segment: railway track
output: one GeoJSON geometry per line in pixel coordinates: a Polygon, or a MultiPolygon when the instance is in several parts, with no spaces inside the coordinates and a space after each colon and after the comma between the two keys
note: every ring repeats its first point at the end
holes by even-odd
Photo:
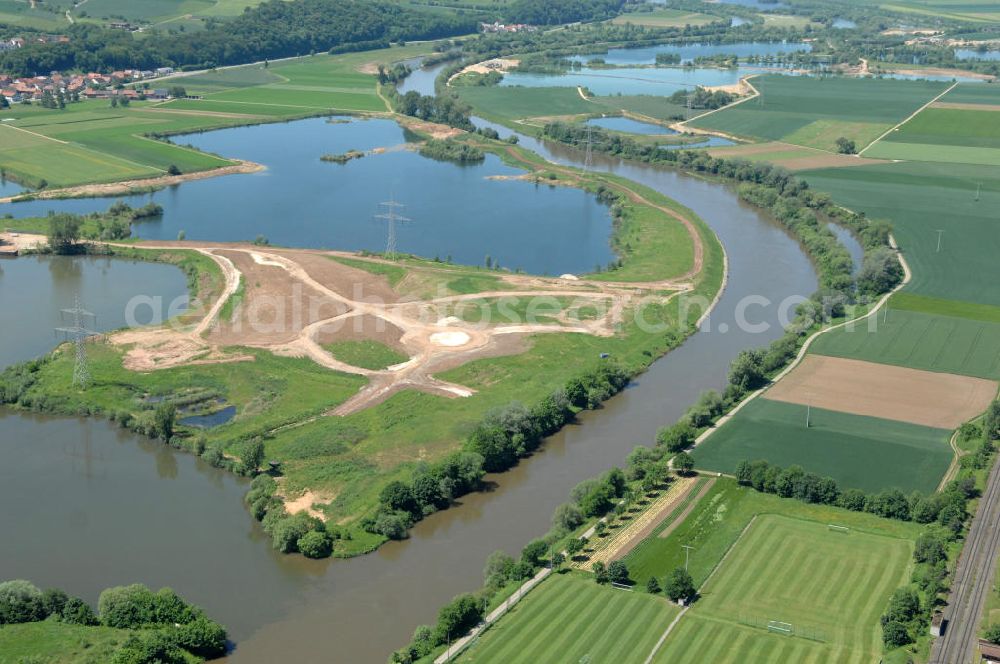
{"type": "Polygon", "coordinates": [[[995,463],[989,477],[986,489],[980,502],[957,566],[946,613],[947,624],[944,635],[934,642],[929,664],[969,664],[972,660],[980,616],[993,579],[997,554],[1000,548],[1000,463],[995,463]]]}

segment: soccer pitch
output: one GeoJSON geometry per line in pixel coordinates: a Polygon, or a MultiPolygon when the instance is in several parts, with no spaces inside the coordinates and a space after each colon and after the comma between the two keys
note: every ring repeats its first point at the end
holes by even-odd
{"type": "Polygon", "coordinates": [[[679,622],[653,661],[674,664],[705,662],[716,664],[791,662],[806,664],[833,662],[848,664],[877,661],[882,650],[879,618],[894,590],[908,580],[912,549],[911,541],[850,530],[841,533],[825,524],[769,514],[758,516],[701,590],[703,596],[679,622]],[[767,631],[768,621],[789,622],[793,633],[789,635],[767,631]]]}
{"type": "Polygon", "coordinates": [[[627,591],[597,585],[590,576],[568,573],[553,575],[534,590],[454,661],[499,664],[550,662],[615,662],[619,664],[642,663],[680,609],[662,595],[653,596],[639,589],[627,591]]]}

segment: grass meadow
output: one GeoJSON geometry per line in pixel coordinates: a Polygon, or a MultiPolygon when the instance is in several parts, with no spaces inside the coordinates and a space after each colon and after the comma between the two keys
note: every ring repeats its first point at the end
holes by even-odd
{"type": "Polygon", "coordinates": [[[841,487],[875,491],[890,488],[929,493],[935,490],[952,460],[952,451],[948,444],[949,431],[889,420],[811,408],[809,429],[805,427],[806,407],[757,397],[693,451],[698,469],[732,473],[741,461],[763,459],[783,467],[798,465],[809,471],[834,478],[841,487]]]}
{"type": "Polygon", "coordinates": [[[758,492],[751,488],[739,486],[734,479],[724,477],[719,479],[678,527],[667,537],[662,537],[655,531],[624,558],[632,579],[642,587],[651,576],[661,579],[685,563],[685,551],[681,545],[692,545],[688,568],[696,586],[701,587],[753,518],[758,515],[777,514],[790,518],[823,524],[834,523],[850,527],[854,531],[877,534],[906,539],[914,539],[920,527],[912,523],[886,520],[872,515],[824,505],[815,505],[758,492]]]}
{"type": "Polygon", "coordinates": [[[835,141],[840,135],[854,139],[860,148],[876,138],[891,126],[905,118],[946,88],[946,84],[929,81],[904,81],[888,79],[873,79],[798,77],[767,75],[753,79],[753,84],[761,93],[761,97],[694,121],[693,126],[754,138],[785,141],[826,150],[836,150],[835,141]]]}
{"type": "Polygon", "coordinates": [[[892,592],[907,580],[913,546],[910,540],[853,530],[844,533],[833,531],[823,521],[808,521],[771,514],[759,515],[736,543],[716,573],[701,589],[701,598],[681,620],[657,654],[655,662],[685,663],[750,664],[782,661],[809,664],[832,662],[860,664],[879,660],[882,650],[879,620],[892,592]],[[795,636],[768,632],[766,626],[770,620],[792,623],[795,636]]]}
{"type": "Polygon", "coordinates": [[[680,610],[663,596],[653,596],[639,590],[630,592],[597,585],[589,574],[563,573],[553,575],[544,581],[495,625],[488,630],[455,661],[482,664],[503,664],[547,662],[614,662],[624,664],[642,664],[663,632],[680,610]]]}
{"type": "Polygon", "coordinates": [[[840,328],[820,336],[810,347],[811,353],[864,360],[924,370],[958,374],[990,379],[1000,379],[1000,320],[979,320],[934,312],[969,313],[983,317],[996,316],[1000,308],[971,305],[963,307],[961,303],[944,300],[928,300],[919,297],[894,299],[886,315],[880,315],[873,330],[864,323],[853,329],[840,328]]]}
{"type": "MultiPolygon", "coordinates": [[[[112,661],[114,654],[130,635],[130,631],[100,626],[86,626],[72,625],[52,620],[39,622],[5,625],[0,630],[0,664],[21,664],[27,662],[44,662],[48,664],[103,664],[112,661]]],[[[186,661],[195,661],[191,658],[186,661]]]]}
{"type": "Polygon", "coordinates": [[[995,256],[1000,255],[1000,235],[997,231],[995,210],[1000,209],[1000,167],[977,165],[909,162],[803,172],[802,176],[814,189],[830,193],[838,203],[876,219],[887,219],[893,222],[893,231],[913,271],[913,278],[905,291],[933,297],[1000,306],[1000,290],[996,286],[1000,277],[995,256]]]}

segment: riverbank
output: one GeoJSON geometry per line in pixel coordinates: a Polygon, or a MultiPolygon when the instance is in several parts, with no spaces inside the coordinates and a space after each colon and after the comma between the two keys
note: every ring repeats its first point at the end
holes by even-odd
{"type": "Polygon", "coordinates": [[[93,198],[141,194],[188,182],[227,175],[256,173],[265,170],[264,165],[240,160],[238,164],[202,171],[173,175],[165,175],[135,180],[129,180],[107,183],[88,184],[54,189],[46,189],[0,198],[0,204],[32,200],[50,200],[72,198],[93,198]]]}
{"type": "MultiPolygon", "coordinates": [[[[238,467],[253,441],[262,440],[266,458],[281,465],[281,496],[304,511],[323,514],[336,541],[334,556],[348,556],[369,551],[387,538],[362,518],[375,513],[381,488],[393,480],[411,481],[420,466],[462,448],[462,436],[440,426],[442,407],[453,421],[475,425],[488,410],[518,401],[531,405],[568,381],[611,361],[633,376],[690,335],[705,306],[683,314],[677,293],[715,300],[725,278],[722,246],[699,218],[657,194],[606,177],[560,169],[555,177],[603,196],[620,211],[615,243],[631,246],[611,272],[569,280],[479,269],[409,258],[399,263],[358,255],[233,244],[149,243],[112,248],[133,257],[155,251],[190,256],[211,267],[213,289],[200,292],[201,319],[190,313],[181,327],[122,332],[90,350],[95,383],[82,391],[64,383],[73,360],[69,353],[55,351],[13,399],[24,407],[62,413],[83,411],[137,423],[149,416],[148,398],[180,403],[191,393],[221,398],[238,413],[232,421],[200,432],[178,427],[176,444],[238,467]],[[302,319],[279,331],[256,332],[247,316],[264,297],[288,298],[300,287],[334,308],[322,317],[302,319]],[[405,353],[409,361],[382,371],[346,364],[324,348],[347,332],[345,339],[368,339],[405,353]],[[417,397],[426,414],[410,420],[405,434],[371,420],[370,412],[389,412],[417,397]],[[483,325],[480,315],[469,319],[468,307],[501,314],[503,300],[513,301],[519,319],[483,325]],[[364,457],[379,460],[368,471],[348,479],[340,470],[364,457]],[[385,305],[371,305],[349,294],[356,288],[384,299],[385,305]],[[550,305],[537,321],[519,318],[533,315],[530,304],[542,300],[550,305]],[[655,322],[656,332],[644,331],[635,316],[638,310],[655,322]],[[304,439],[322,441],[316,451],[303,455],[304,439]],[[430,438],[435,442],[403,455],[407,445],[430,438]],[[328,502],[303,501],[305,495],[326,496],[328,502]],[[354,448],[340,443],[349,430],[354,448]],[[420,295],[436,288],[439,297],[420,295]],[[568,366],[562,357],[578,358],[568,366]]],[[[475,142],[511,157],[509,145],[471,138],[475,142]]],[[[594,407],[610,394],[594,394],[572,409],[594,407]]],[[[552,171],[522,154],[516,161],[523,167],[552,171]]]]}

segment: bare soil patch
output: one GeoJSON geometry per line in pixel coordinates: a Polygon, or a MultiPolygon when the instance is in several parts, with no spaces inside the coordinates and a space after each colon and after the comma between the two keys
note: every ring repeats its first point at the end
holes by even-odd
{"type": "Polygon", "coordinates": [[[951,102],[934,102],[929,108],[933,108],[980,111],[1000,111],[1000,105],[951,102]]]}
{"type": "Polygon", "coordinates": [[[809,354],[797,367],[765,392],[764,398],[855,414],[911,423],[937,428],[952,429],[982,413],[997,395],[998,383],[994,381],[951,374],[931,372],[856,360],[809,354]]]}

